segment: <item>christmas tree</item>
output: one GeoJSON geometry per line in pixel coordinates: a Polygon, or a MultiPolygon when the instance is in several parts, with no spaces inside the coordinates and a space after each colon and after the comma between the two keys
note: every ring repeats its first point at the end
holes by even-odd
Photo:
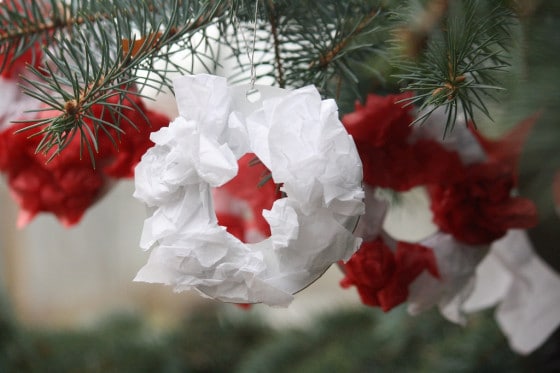
{"type": "Polygon", "coordinates": [[[194,289],[206,296],[226,302],[288,306],[295,294],[318,279],[331,265],[338,265],[344,274],[341,286],[355,288],[365,305],[388,311],[404,303],[414,315],[436,306],[449,321],[465,325],[467,314],[495,305],[497,321],[515,352],[526,354],[538,349],[560,324],[556,309],[560,302],[560,258],[554,246],[560,201],[559,160],[556,150],[559,95],[555,84],[560,6],[544,1],[484,0],[336,1],[246,0],[212,1],[6,0],[0,3],[1,86],[7,95],[0,109],[0,169],[20,209],[18,225],[25,226],[39,213],[53,213],[65,226],[72,226],[121,179],[135,178],[135,197],[149,207],[139,246],[151,252],[148,262],[138,273],[136,281],[164,283],[179,291],[194,289]],[[405,239],[387,229],[387,219],[412,190],[427,200],[433,228],[420,238],[405,239]],[[171,119],[149,101],[168,92],[175,98],[179,115],[171,119]]]}

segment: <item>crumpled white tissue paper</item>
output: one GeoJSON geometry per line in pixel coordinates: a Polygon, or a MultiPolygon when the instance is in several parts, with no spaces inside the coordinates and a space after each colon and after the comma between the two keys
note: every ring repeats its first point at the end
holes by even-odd
{"type": "Polygon", "coordinates": [[[496,319],[507,338],[512,349],[521,354],[528,354],[540,346],[560,325],[560,275],[547,265],[534,251],[525,230],[510,230],[507,235],[493,244],[489,254],[478,267],[476,273],[476,285],[473,293],[466,303],[464,307],[467,312],[473,312],[496,305],[496,319]]]}
{"type": "Polygon", "coordinates": [[[420,274],[411,284],[409,288],[408,309],[409,313],[415,315],[437,305],[442,315],[451,321],[464,325],[466,321],[463,305],[470,296],[474,288],[474,280],[476,267],[488,252],[487,246],[472,246],[456,240],[452,235],[441,232],[437,232],[420,242],[423,246],[431,248],[436,258],[440,278],[438,279],[432,276],[426,271],[420,274]]]}
{"type": "Polygon", "coordinates": [[[365,195],[364,199],[365,205],[365,213],[360,217],[353,234],[362,238],[365,242],[374,240],[383,232],[383,226],[389,207],[389,201],[379,198],[377,193],[377,189],[366,183],[363,184],[365,195]]]}
{"type": "Polygon", "coordinates": [[[337,107],[333,100],[322,100],[316,89],[311,86],[292,91],[259,86],[261,101],[251,103],[244,97],[248,87],[228,87],[226,79],[215,76],[202,74],[177,78],[174,85],[180,115],[167,127],[151,135],[154,146],[144,155],[135,172],[135,197],[144,202],[153,214],[145,221],[140,246],[151,252],[148,262],[137,274],[135,281],[162,283],[172,285],[176,291],[195,289],[206,296],[227,302],[262,303],[285,307],[293,298],[293,294],[315,281],[333,262],[349,259],[361,242],[350,233],[359,216],[364,212],[361,163],[354,143],[338,119],[337,107]],[[218,225],[214,210],[211,189],[225,184],[237,174],[237,159],[249,152],[255,153],[271,172],[274,182],[281,184],[286,197],[276,201],[270,211],[262,211],[271,228],[271,237],[254,244],[243,243],[218,225]]]}

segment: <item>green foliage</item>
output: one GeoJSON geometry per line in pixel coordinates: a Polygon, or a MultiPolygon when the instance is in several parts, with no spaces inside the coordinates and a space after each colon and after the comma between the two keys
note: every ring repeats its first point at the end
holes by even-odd
{"type": "Polygon", "coordinates": [[[344,1],[324,0],[319,2],[313,1],[303,1],[296,6],[284,3],[264,2],[263,13],[264,21],[260,27],[261,32],[257,35],[262,46],[259,51],[264,54],[273,49],[274,55],[269,54],[259,65],[268,67],[269,74],[274,77],[279,86],[296,87],[314,83],[326,96],[337,97],[337,92],[328,84],[334,82],[335,86],[346,83],[355,86],[361,81],[355,69],[370,56],[380,52],[381,39],[379,35],[380,17],[381,8],[376,1],[344,1]]]}
{"type": "Polygon", "coordinates": [[[94,328],[77,331],[49,330],[27,330],[17,326],[13,321],[1,325],[0,334],[3,338],[0,347],[0,372],[83,372],[125,373],[158,372],[164,373],[187,372],[224,372],[231,371],[245,355],[247,351],[271,335],[271,331],[260,322],[247,320],[235,323],[227,320],[222,320],[216,310],[202,310],[199,314],[187,319],[171,332],[156,332],[137,316],[120,316],[112,318],[94,328]]]}
{"type": "MultiPolygon", "coordinates": [[[[389,72],[391,68],[386,55],[389,25],[386,1],[366,0],[339,1],[335,0],[307,1],[280,1],[259,1],[257,24],[255,60],[258,78],[268,78],[280,87],[295,88],[311,84],[316,86],[323,96],[336,99],[341,113],[352,111],[356,100],[362,100],[374,87],[385,89],[391,79],[389,72]]],[[[240,28],[226,18],[222,23],[222,40],[236,62],[233,68],[232,77],[233,82],[243,81],[250,67],[244,55],[252,42],[254,15],[254,1],[244,0],[236,11],[241,21],[240,28]]]]}
{"type": "MultiPolygon", "coordinates": [[[[241,60],[251,46],[251,26],[255,21],[255,3],[248,1],[125,0],[71,1],[43,0],[18,8],[19,0],[0,3],[0,22],[8,27],[0,37],[0,49],[18,57],[38,43],[42,45],[47,62],[39,68],[30,67],[32,77],[23,77],[25,93],[43,102],[48,117],[29,126],[26,130],[37,129],[32,135],[43,138],[37,151],[47,153],[55,147],[54,157],[76,136],[80,136],[82,147],[92,156],[97,150],[98,135],[111,136],[109,128],[121,133],[120,122],[128,120],[122,113],[126,93],[139,94],[144,86],[170,88],[169,71],[189,72],[193,64],[186,61],[176,62],[170,56],[177,51],[188,51],[192,61],[220,63],[215,47],[217,43],[227,47],[238,61],[236,69],[239,74],[250,66],[241,60]],[[106,120],[93,114],[93,108],[102,104],[106,120]],[[217,37],[208,29],[217,25],[221,33],[217,37]],[[83,124],[86,119],[93,123],[93,129],[83,124]]],[[[382,23],[381,8],[377,1],[346,1],[324,0],[299,2],[287,1],[260,1],[257,15],[256,52],[262,58],[254,64],[264,68],[262,76],[272,76],[280,87],[294,87],[315,83],[326,96],[338,97],[343,86],[353,88],[354,98],[359,96],[358,83],[375,75],[381,81],[381,74],[367,63],[373,55],[380,52],[384,34],[379,32],[382,23]]],[[[4,69],[13,58],[5,58],[4,69]]]]}
{"type": "MultiPolygon", "coordinates": [[[[275,330],[263,323],[253,311],[237,314],[219,309],[201,309],[169,331],[155,331],[139,317],[127,316],[113,318],[90,329],[71,331],[57,331],[24,329],[4,313],[0,331],[0,372],[162,372],[241,372],[349,372],[494,372],[498,371],[519,372],[528,371],[529,362],[511,352],[490,314],[481,314],[472,319],[467,329],[446,322],[436,311],[410,318],[402,307],[387,314],[375,309],[364,307],[333,312],[317,318],[315,322],[302,328],[275,330]]],[[[543,367],[552,362],[550,356],[546,355],[546,359],[539,362],[543,367]]]]}
{"type": "Polygon", "coordinates": [[[299,372],[303,373],[332,371],[337,372],[492,372],[498,371],[519,372],[524,371],[520,359],[507,349],[505,342],[488,315],[479,317],[466,330],[442,319],[440,315],[434,312],[411,318],[402,307],[388,314],[384,314],[377,310],[350,310],[324,316],[304,332],[284,332],[261,348],[253,352],[241,367],[240,372],[299,372]]]}
{"type": "MultiPolygon", "coordinates": [[[[83,148],[93,155],[97,150],[98,135],[109,135],[109,128],[120,133],[120,122],[128,120],[122,113],[124,94],[139,94],[144,86],[159,88],[170,85],[169,71],[190,72],[196,59],[211,70],[221,62],[217,48],[225,45],[236,62],[233,75],[244,79],[250,66],[244,55],[252,55],[254,46],[259,77],[269,76],[281,87],[297,87],[314,83],[325,96],[341,99],[345,110],[373,87],[393,90],[385,85],[392,70],[383,60],[391,48],[387,42],[391,32],[398,37],[397,43],[409,42],[406,36],[420,34],[420,40],[413,39],[417,57],[406,60],[401,54],[395,64],[401,71],[400,77],[416,95],[411,102],[419,104],[425,117],[438,106],[445,106],[448,113],[448,127],[452,128],[462,108],[466,119],[473,119],[477,111],[490,115],[486,102],[487,98],[496,98],[494,91],[501,89],[495,72],[508,66],[505,51],[509,38],[508,30],[513,19],[509,8],[501,2],[479,0],[406,2],[409,6],[402,7],[402,2],[374,0],[337,1],[247,0],[197,1],[193,0],[70,0],[46,0],[31,2],[11,0],[0,3],[0,23],[7,27],[0,35],[0,48],[6,56],[19,56],[39,42],[48,60],[41,68],[31,68],[33,76],[25,78],[24,91],[43,102],[46,110],[57,110],[55,114],[29,127],[38,129],[34,135],[43,137],[38,151],[48,152],[54,147],[58,153],[76,136],[80,137],[83,148]],[[178,63],[170,58],[173,52],[188,51],[190,60],[178,63]],[[101,104],[107,114],[104,119],[94,115],[91,108],[101,104]],[[93,122],[93,129],[83,123],[86,119],[93,122]],[[217,27],[218,35],[210,29],[217,27]]],[[[2,68],[6,67],[13,58],[5,58],[2,68]]]]}
{"type": "Polygon", "coordinates": [[[395,64],[403,71],[398,76],[405,85],[404,89],[415,93],[414,97],[406,101],[419,105],[420,114],[414,122],[422,123],[433,111],[443,106],[447,115],[446,132],[453,129],[459,115],[464,117],[466,123],[474,121],[477,113],[481,113],[489,117],[488,100],[497,100],[497,93],[503,89],[496,72],[505,71],[509,66],[507,48],[510,44],[510,30],[514,22],[513,14],[507,6],[499,2],[482,0],[438,1],[432,0],[423,5],[413,1],[409,9],[395,13],[402,24],[398,30],[395,42],[403,51],[396,56],[395,64]]]}

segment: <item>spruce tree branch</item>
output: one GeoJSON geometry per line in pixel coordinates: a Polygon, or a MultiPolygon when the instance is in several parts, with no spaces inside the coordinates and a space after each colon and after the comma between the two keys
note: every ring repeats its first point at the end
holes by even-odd
{"type": "Polygon", "coordinates": [[[410,14],[419,14],[422,19],[437,20],[437,24],[433,22],[421,30],[430,29],[422,49],[408,45],[411,39],[405,31],[409,24],[417,24],[409,18],[400,19],[401,25],[397,29],[395,41],[401,52],[393,64],[403,72],[396,75],[405,85],[404,90],[413,91],[415,96],[404,100],[409,104],[419,104],[421,114],[417,118],[414,123],[423,123],[436,108],[444,106],[447,114],[446,133],[454,127],[456,121],[460,114],[468,122],[474,122],[476,113],[480,113],[491,119],[491,115],[486,103],[487,99],[497,100],[496,93],[503,90],[495,73],[509,68],[507,47],[511,42],[509,31],[513,23],[511,11],[502,5],[494,5],[489,9],[485,8],[485,2],[477,0],[460,0],[453,2],[444,2],[436,0],[431,2],[424,12],[420,12],[416,9],[410,14]],[[435,15],[427,16],[425,12],[435,12],[435,15]]]}
{"type": "MultiPolygon", "coordinates": [[[[334,97],[341,85],[337,85],[338,77],[343,78],[344,86],[356,93],[359,80],[354,69],[365,70],[360,64],[365,64],[380,51],[378,47],[383,41],[380,25],[383,19],[373,22],[380,9],[379,2],[375,0],[351,0],[342,2],[338,0],[306,1],[298,2],[296,7],[292,2],[266,0],[262,3],[263,12],[258,13],[261,17],[257,34],[257,62],[259,77],[272,77],[278,85],[285,87],[298,87],[310,84],[315,85],[324,96],[334,97]]],[[[234,75],[240,82],[243,78],[246,68],[239,56],[243,55],[244,44],[237,32],[227,34],[224,42],[232,51],[232,57],[237,58],[234,75]]],[[[238,15],[241,22],[251,22],[251,12],[254,8],[246,5],[238,15]]],[[[368,77],[375,68],[368,65],[369,70],[362,75],[368,77]]]]}
{"type": "MultiPolygon", "coordinates": [[[[153,77],[138,77],[137,72],[146,69],[155,69],[153,62],[158,57],[170,62],[171,47],[191,42],[189,36],[211,24],[225,13],[226,9],[223,5],[215,2],[206,2],[202,5],[194,1],[124,1],[112,6],[112,2],[104,0],[87,4],[82,8],[73,7],[72,16],[65,18],[64,22],[53,23],[60,34],[48,42],[49,49],[43,49],[47,59],[46,65],[40,69],[30,68],[33,78],[24,78],[23,92],[42,101],[47,108],[58,113],[38,124],[34,123],[25,129],[39,129],[31,135],[43,137],[37,152],[49,152],[56,147],[55,155],[63,150],[78,131],[82,146],[90,153],[97,151],[97,135],[101,133],[108,134],[104,127],[120,128],[120,124],[129,120],[122,112],[133,102],[126,97],[140,94],[143,85],[160,89],[161,85],[169,84],[165,72],[154,71],[155,78],[163,78],[159,82],[153,77]],[[93,114],[94,109],[100,104],[112,119],[112,123],[93,114]]],[[[37,32],[50,28],[39,26],[25,31],[37,32]]],[[[74,5],[82,3],[77,0],[74,5]]]]}

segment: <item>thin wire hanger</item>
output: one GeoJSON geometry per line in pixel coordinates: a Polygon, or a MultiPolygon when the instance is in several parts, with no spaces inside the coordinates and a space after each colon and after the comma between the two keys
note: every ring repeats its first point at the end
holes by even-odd
{"type": "Polygon", "coordinates": [[[258,8],[259,0],[255,0],[255,8],[253,26],[253,33],[252,44],[250,47],[248,40],[244,31],[239,22],[236,15],[234,13],[234,24],[241,34],[245,47],[246,52],[250,65],[250,79],[249,88],[246,93],[246,98],[251,102],[257,102],[260,98],[260,92],[255,88],[256,78],[257,80],[256,71],[256,67],[254,61],[255,50],[256,44],[257,34],[258,8]]]}

